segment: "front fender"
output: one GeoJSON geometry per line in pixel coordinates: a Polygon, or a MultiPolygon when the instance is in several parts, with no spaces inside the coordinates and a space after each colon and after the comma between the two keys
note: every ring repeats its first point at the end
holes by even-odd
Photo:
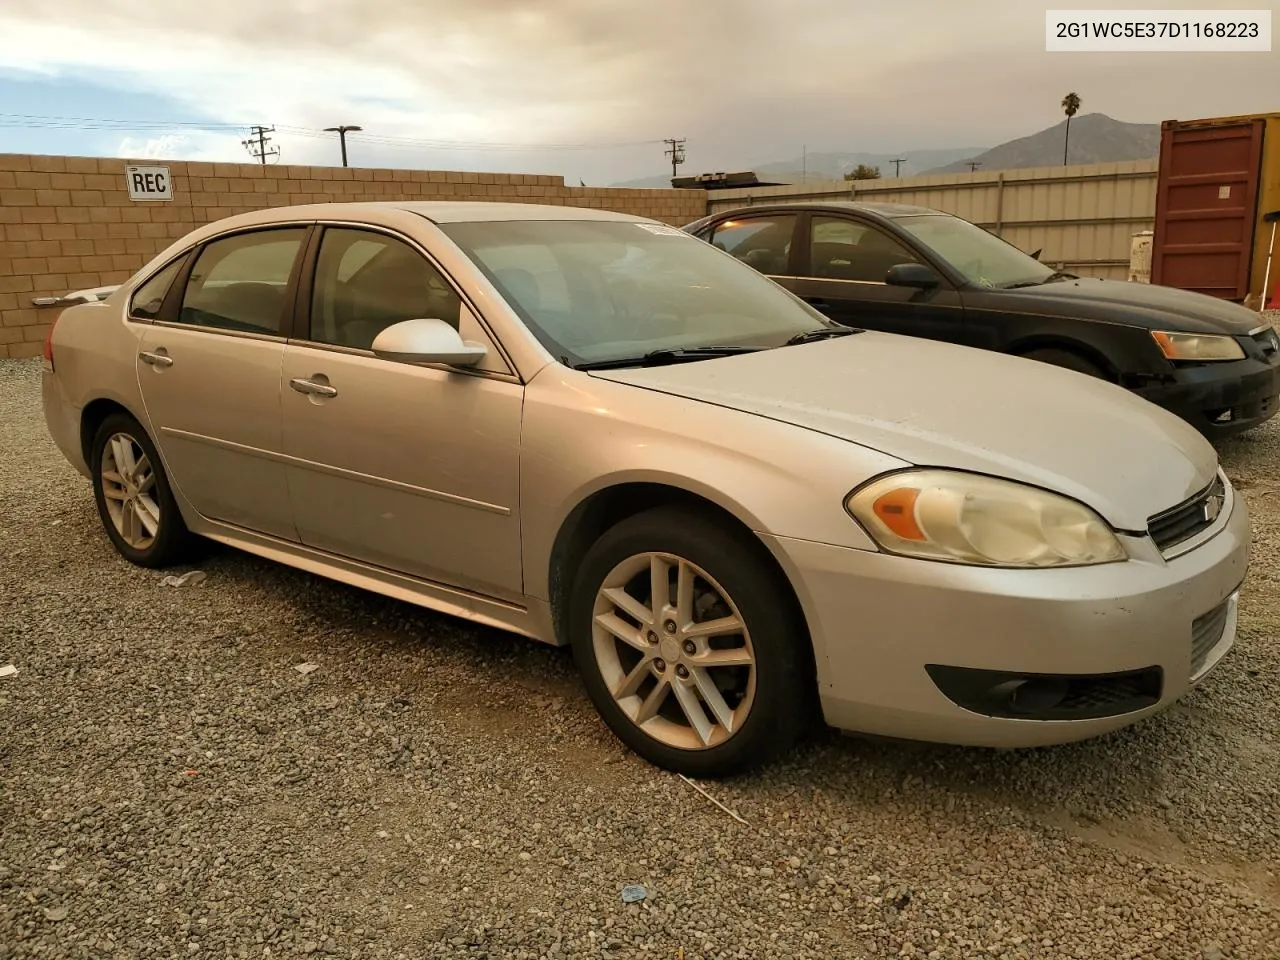
{"type": "Polygon", "coordinates": [[[551,369],[528,386],[524,415],[521,474],[522,548],[526,595],[549,601],[551,556],[561,528],[579,505],[602,490],[625,484],[646,483],[672,487],[712,502],[755,532],[869,550],[877,547],[844,510],[843,501],[851,489],[872,476],[908,465],[902,461],[833,437],[748,413],[565,371],[553,374],[551,369]]]}

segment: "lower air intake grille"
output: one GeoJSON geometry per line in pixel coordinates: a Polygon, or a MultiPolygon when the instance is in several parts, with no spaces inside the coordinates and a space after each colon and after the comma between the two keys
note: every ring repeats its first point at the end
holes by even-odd
{"type": "Polygon", "coordinates": [[[1222,637],[1228,617],[1230,604],[1229,600],[1194,620],[1192,627],[1192,646],[1191,673],[1192,677],[1198,676],[1203,669],[1207,659],[1222,637]]]}

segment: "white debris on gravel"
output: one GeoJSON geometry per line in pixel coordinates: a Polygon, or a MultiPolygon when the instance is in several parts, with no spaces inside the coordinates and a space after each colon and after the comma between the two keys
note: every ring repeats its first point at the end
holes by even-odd
{"type": "Polygon", "coordinates": [[[175,588],[198,585],[204,581],[207,575],[203,571],[195,570],[181,575],[169,575],[162,578],[161,585],[175,588]]]}
{"type": "Polygon", "coordinates": [[[155,591],[155,575],[119,560],[99,527],[88,484],[57,454],[41,422],[38,361],[0,361],[0,658],[23,664],[22,697],[0,686],[0,960],[205,957],[480,958],[915,958],[1276,960],[1280,928],[1280,423],[1225,445],[1224,464],[1252,508],[1257,548],[1241,604],[1241,642],[1204,685],[1169,713],[1104,739],[1045,751],[993,752],[822,737],[768,772],[708,786],[708,792],[750,825],[745,827],[680,780],[642,764],[610,738],[580,689],[569,655],[211,546],[202,590],[155,591]],[[280,680],[280,663],[303,663],[321,647],[327,664],[303,685],[280,680]],[[643,884],[646,900],[624,904],[618,891],[643,884]]]}

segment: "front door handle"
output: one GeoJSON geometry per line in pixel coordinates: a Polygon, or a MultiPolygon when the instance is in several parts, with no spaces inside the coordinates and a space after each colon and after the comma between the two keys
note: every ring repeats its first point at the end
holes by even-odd
{"type": "Polygon", "coordinates": [[[173,364],[173,359],[164,353],[156,352],[148,352],[144,351],[139,354],[140,359],[145,363],[154,367],[167,368],[173,364]]]}
{"type": "Polygon", "coordinates": [[[323,397],[334,397],[339,392],[332,386],[309,379],[303,378],[295,378],[290,380],[291,388],[300,393],[323,397]]]}

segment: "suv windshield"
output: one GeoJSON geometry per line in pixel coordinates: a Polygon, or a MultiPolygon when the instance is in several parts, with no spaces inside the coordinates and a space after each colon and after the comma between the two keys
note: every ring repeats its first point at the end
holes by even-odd
{"type": "Polygon", "coordinates": [[[898,218],[896,223],[958,271],[972,284],[989,288],[1002,288],[1043,283],[1055,276],[1055,271],[977,225],[959,218],[945,215],[923,215],[898,218]]]}
{"type": "Polygon", "coordinates": [[[634,221],[532,221],[444,223],[439,227],[477,264],[548,350],[571,365],[595,364],[663,351],[685,351],[705,347],[769,348],[781,346],[799,334],[838,326],[767,278],[724,253],[674,227],[634,221]]]}

